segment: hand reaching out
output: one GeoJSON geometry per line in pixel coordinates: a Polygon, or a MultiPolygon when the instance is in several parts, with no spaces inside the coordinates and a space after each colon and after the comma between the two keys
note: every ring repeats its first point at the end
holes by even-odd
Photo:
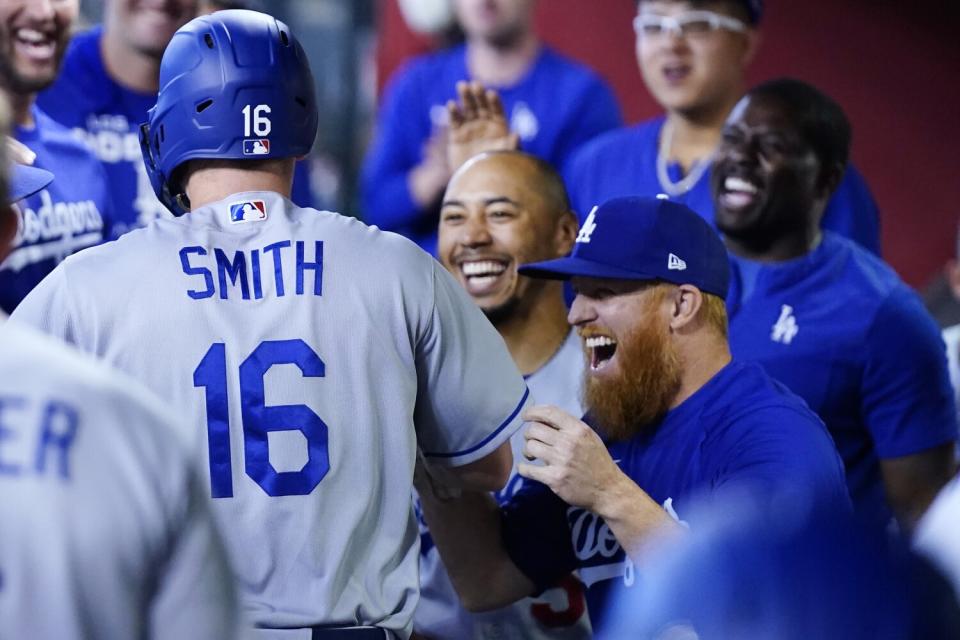
{"type": "Polygon", "coordinates": [[[26,165],[33,165],[37,155],[30,149],[22,143],[10,136],[6,136],[6,146],[9,159],[13,162],[26,165]]]}
{"type": "Polygon", "coordinates": [[[525,439],[524,454],[529,460],[538,459],[545,464],[538,466],[521,462],[518,467],[520,475],[544,483],[567,503],[596,512],[602,512],[602,504],[616,486],[625,481],[632,483],[612,459],[606,446],[597,433],[582,421],[556,407],[550,406],[537,406],[527,410],[522,417],[531,424],[524,435],[525,439]]]}
{"type": "Polygon", "coordinates": [[[447,104],[450,127],[447,148],[448,165],[453,172],[473,156],[486,151],[519,149],[519,139],[517,134],[510,132],[509,127],[500,98],[496,91],[484,88],[479,82],[458,82],[457,87],[458,101],[451,100],[447,104]]]}

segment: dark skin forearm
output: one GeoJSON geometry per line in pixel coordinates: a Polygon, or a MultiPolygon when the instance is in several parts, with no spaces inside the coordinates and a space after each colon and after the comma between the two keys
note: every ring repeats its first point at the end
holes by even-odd
{"type": "Polygon", "coordinates": [[[939,446],[914,454],[897,458],[884,459],[880,461],[881,469],[888,500],[901,527],[907,530],[911,530],[930,505],[938,493],[956,473],[955,445],[952,441],[939,446]]]}

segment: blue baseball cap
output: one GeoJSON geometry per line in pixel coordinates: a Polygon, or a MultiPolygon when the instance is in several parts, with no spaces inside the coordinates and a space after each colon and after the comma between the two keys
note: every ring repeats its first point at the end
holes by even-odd
{"type": "Polygon", "coordinates": [[[591,211],[579,231],[573,252],[568,257],[524,265],[518,270],[521,274],[536,278],[566,280],[575,276],[630,280],[660,280],[677,284],[690,284],[705,292],[726,298],[730,276],[730,269],[727,251],[720,237],[704,219],[684,205],[664,199],[641,197],[622,197],[609,200],[591,211]]]}
{"type": "Polygon", "coordinates": [[[54,178],[52,173],[43,169],[17,163],[12,163],[9,178],[7,202],[12,203],[33,195],[51,183],[54,178]]]}

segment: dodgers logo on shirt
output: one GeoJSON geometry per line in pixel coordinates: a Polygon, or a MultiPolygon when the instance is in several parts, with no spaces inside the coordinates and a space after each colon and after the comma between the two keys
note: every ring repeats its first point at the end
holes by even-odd
{"type": "Polygon", "coordinates": [[[580,564],[578,569],[581,581],[588,587],[598,582],[619,578],[623,580],[625,586],[632,586],[634,581],[633,563],[627,556],[609,527],[600,516],[581,508],[569,507],[567,513],[567,518],[575,554],[580,564]]]}
{"type": "Polygon", "coordinates": [[[243,142],[243,151],[244,155],[269,155],[270,151],[270,143],[269,139],[245,139],[243,142]]]}
{"type": "Polygon", "coordinates": [[[239,223],[255,221],[266,219],[266,211],[265,202],[261,200],[239,202],[230,204],[230,219],[232,223],[239,223]]]}
{"type": "Polygon", "coordinates": [[[799,327],[792,306],[784,304],[781,308],[781,313],[777,321],[773,326],[771,330],[771,340],[782,344],[789,345],[796,336],[799,331],[799,327]]]}

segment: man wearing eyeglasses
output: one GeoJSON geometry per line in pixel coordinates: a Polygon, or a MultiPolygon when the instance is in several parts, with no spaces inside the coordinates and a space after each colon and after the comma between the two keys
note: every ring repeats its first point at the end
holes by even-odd
{"type": "MultiPolygon", "coordinates": [[[[665,115],[600,136],[579,150],[567,165],[565,179],[576,211],[583,216],[596,204],[618,196],[667,194],[675,201],[684,203],[713,224],[714,212],[708,178],[725,119],[744,91],[744,75],[758,47],[758,27],[763,11],[763,0],[640,0],[635,21],[637,60],[647,89],[666,111],[665,115]]],[[[875,253],[880,253],[878,209],[862,176],[850,166],[833,197],[823,218],[822,227],[853,239],[875,253]]]]}

